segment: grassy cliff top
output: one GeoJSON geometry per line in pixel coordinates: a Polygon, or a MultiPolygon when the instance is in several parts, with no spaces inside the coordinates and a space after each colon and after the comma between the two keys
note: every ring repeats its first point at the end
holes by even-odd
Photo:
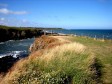
{"type": "Polygon", "coordinates": [[[95,40],[91,38],[78,37],[70,36],[43,36],[41,37],[36,39],[34,43],[33,44],[33,49],[34,49],[28,58],[24,59],[21,60],[14,65],[14,66],[1,81],[1,84],[5,83],[6,84],[22,84],[20,83],[27,84],[103,84],[101,83],[107,84],[111,84],[112,82],[112,42],[110,41],[103,42],[99,40],[95,40]]]}

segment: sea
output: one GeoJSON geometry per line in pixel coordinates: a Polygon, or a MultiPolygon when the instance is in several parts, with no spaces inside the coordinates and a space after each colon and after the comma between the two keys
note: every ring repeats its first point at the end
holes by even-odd
{"type": "MultiPolygon", "coordinates": [[[[79,36],[87,36],[93,38],[94,38],[94,37],[102,39],[103,37],[103,39],[107,39],[112,40],[112,29],[104,29],[100,30],[96,29],[98,30],[94,29],[63,29],[59,30],[52,30],[52,32],[56,33],[67,34],[71,34],[79,36]]],[[[16,51],[16,52],[25,51],[28,53],[30,52],[28,51],[30,46],[34,41],[34,38],[28,38],[30,39],[15,40],[11,40],[4,42],[0,42],[0,58],[3,56],[7,55],[9,53],[16,51]]]]}
{"type": "Polygon", "coordinates": [[[63,29],[61,30],[53,30],[54,33],[69,34],[71,34],[79,36],[85,36],[93,38],[106,39],[112,39],[112,29],[63,29]]]}
{"type": "Polygon", "coordinates": [[[0,42],[0,58],[6,56],[10,55],[11,54],[19,54],[23,53],[21,54],[26,55],[30,53],[29,50],[30,45],[34,42],[34,38],[27,38],[29,39],[15,40],[11,40],[3,42],[0,42]]]}

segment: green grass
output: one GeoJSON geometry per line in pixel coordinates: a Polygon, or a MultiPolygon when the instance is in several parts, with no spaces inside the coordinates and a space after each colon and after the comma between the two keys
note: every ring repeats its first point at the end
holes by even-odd
{"type": "Polygon", "coordinates": [[[44,50],[43,54],[40,56],[39,57],[37,52],[36,54],[33,55],[36,55],[37,54],[37,58],[36,56],[33,56],[36,58],[31,59],[27,59],[24,61],[18,63],[15,69],[4,78],[2,82],[4,83],[4,80],[6,83],[4,84],[103,84],[111,84],[112,82],[112,42],[110,41],[103,42],[98,40],[93,40],[92,38],[76,37],[70,37],[68,38],[67,39],[72,42],[70,42],[50,49],[44,50]]]}
{"type": "Polygon", "coordinates": [[[101,78],[104,83],[105,84],[112,84],[112,41],[107,40],[103,42],[99,40],[94,40],[91,38],[77,37],[71,37],[71,40],[74,42],[75,41],[83,44],[87,46],[88,47],[90,52],[93,52],[96,57],[96,58],[100,60],[103,67],[102,68],[102,77],[101,78]]]}
{"type": "Polygon", "coordinates": [[[74,43],[63,44],[65,45],[58,46],[52,49],[46,50],[43,55],[32,60],[29,60],[27,63],[25,62],[20,69],[16,70],[13,72],[11,72],[15,74],[9,76],[11,76],[11,79],[6,80],[11,83],[10,84],[14,83],[15,84],[95,84],[96,82],[96,80],[93,80],[92,75],[93,75],[89,68],[91,68],[90,66],[94,65],[93,64],[94,59],[90,52],[89,54],[87,50],[87,48],[83,45],[78,43],[76,43],[72,42],[74,43]]]}

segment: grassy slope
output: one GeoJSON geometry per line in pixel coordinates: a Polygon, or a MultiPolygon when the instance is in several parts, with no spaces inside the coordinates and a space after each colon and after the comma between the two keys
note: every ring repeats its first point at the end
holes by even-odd
{"type": "MultiPolygon", "coordinates": [[[[112,80],[112,72],[111,74],[112,68],[111,69],[112,63],[112,58],[111,60],[112,52],[112,43],[110,42],[104,42],[98,41],[88,38],[88,39],[81,37],[71,37],[63,36],[59,36],[54,38],[58,38],[58,42],[57,40],[54,42],[54,39],[52,44],[51,40],[44,41],[46,42],[50,42],[51,45],[56,45],[55,47],[45,49],[41,54],[39,53],[41,52],[37,51],[31,54],[28,58],[24,60],[20,60],[4,78],[1,83],[1,84],[5,83],[6,84],[13,84],[11,83],[18,84],[22,84],[20,83],[29,84],[95,84],[102,83],[102,81],[107,84],[108,83],[112,83],[111,78],[112,80]],[[62,44],[62,45],[57,46],[55,43],[62,44]]],[[[50,44],[46,45],[49,46],[49,45],[50,44]]],[[[49,39],[52,37],[48,38],[49,39]]]]}
{"type": "Polygon", "coordinates": [[[107,84],[112,84],[112,41],[107,41],[103,42],[99,40],[94,40],[90,38],[78,37],[71,37],[71,40],[74,41],[79,42],[83,44],[88,47],[90,51],[94,53],[94,54],[100,61],[102,65],[102,69],[101,67],[102,71],[102,76],[101,77],[103,78],[101,78],[104,83],[107,84]]]}

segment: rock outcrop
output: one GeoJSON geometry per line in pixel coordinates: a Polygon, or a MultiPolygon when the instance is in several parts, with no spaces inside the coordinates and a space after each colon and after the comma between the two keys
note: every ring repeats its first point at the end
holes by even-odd
{"type": "Polygon", "coordinates": [[[43,49],[49,48],[55,46],[57,43],[58,39],[48,36],[44,35],[40,37],[35,39],[34,43],[32,44],[31,45],[29,49],[30,52],[32,52],[43,49]]]}
{"type": "Polygon", "coordinates": [[[1,58],[0,59],[0,73],[5,72],[7,72],[13,65],[18,59],[19,61],[19,58],[15,58],[11,56],[6,56],[1,58]]]}
{"type": "Polygon", "coordinates": [[[28,38],[37,37],[43,35],[44,33],[42,30],[30,28],[19,28],[5,27],[5,28],[1,26],[0,27],[0,42],[6,41],[9,40],[16,40],[28,38]]]}

